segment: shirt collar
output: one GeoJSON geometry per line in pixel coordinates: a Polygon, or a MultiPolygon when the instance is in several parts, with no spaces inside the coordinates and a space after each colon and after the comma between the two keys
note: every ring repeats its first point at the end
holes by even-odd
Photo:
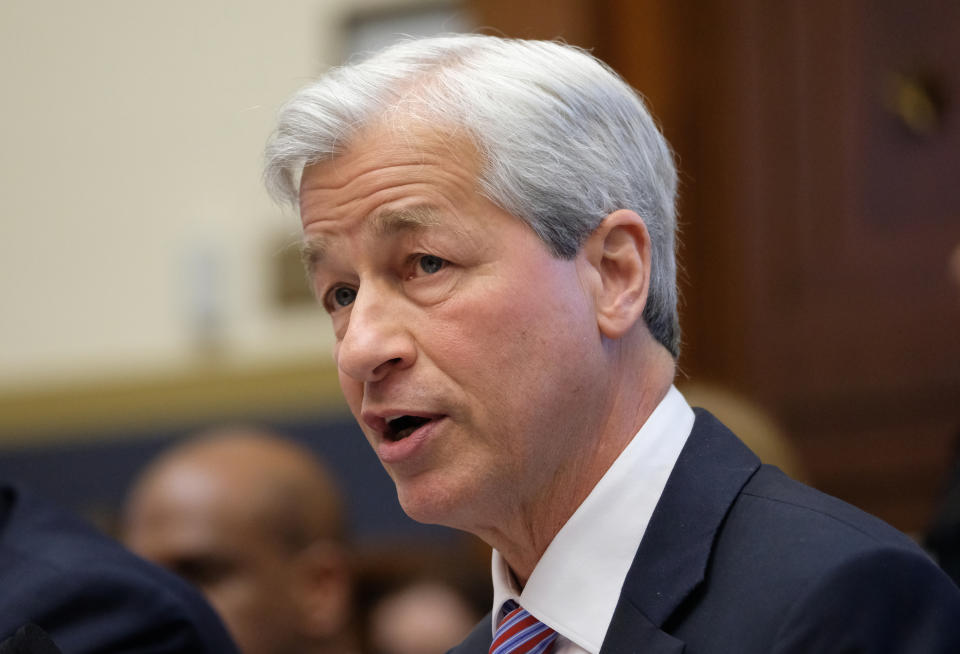
{"type": "Polygon", "coordinates": [[[678,390],[672,386],[667,394],[587,497],[557,534],[535,567],[522,592],[500,553],[493,550],[492,575],[494,594],[493,629],[502,604],[509,599],[514,599],[534,616],[589,652],[599,652],[634,556],[669,476],[694,423],[694,413],[678,390]]]}

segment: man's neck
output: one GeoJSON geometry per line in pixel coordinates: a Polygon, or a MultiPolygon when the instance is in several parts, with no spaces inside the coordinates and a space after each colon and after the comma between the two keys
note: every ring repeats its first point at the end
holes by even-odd
{"type": "Polygon", "coordinates": [[[662,349],[664,357],[651,357],[642,372],[623,376],[604,413],[606,419],[597,423],[595,432],[586,436],[577,456],[569,460],[554,475],[549,486],[542,488],[535,497],[514,508],[508,519],[485,533],[477,532],[479,536],[502,554],[522,588],[549,544],[623,451],[666,395],[673,381],[675,361],[662,349]]]}

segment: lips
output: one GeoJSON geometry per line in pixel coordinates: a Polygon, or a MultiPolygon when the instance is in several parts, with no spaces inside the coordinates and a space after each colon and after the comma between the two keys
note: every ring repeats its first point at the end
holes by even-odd
{"type": "Polygon", "coordinates": [[[388,440],[395,442],[406,438],[420,427],[432,420],[428,417],[411,415],[403,415],[386,421],[386,428],[383,433],[388,440]]]}
{"type": "Polygon", "coordinates": [[[422,412],[405,412],[401,411],[365,411],[362,416],[363,421],[381,436],[385,442],[397,442],[405,439],[422,427],[443,417],[441,415],[422,412]]]}
{"type": "Polygon", "coordinates": [[[424,458],[431,449],[429,445],[439,434],[443,433],[447,415],[422,412],[407,412],[402,409],[392,410],[364,411],[362,415],[363,422],[376,433],[372,443],[375,451],[383,464],[389,466],[393,474],[405,474],[419,469],[429,457],[424,458]]]}

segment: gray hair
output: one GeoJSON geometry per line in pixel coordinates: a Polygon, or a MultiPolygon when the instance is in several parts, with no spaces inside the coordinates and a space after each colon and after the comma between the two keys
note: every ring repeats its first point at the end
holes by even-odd
{"type": "Polygon", "coordinates": [[[464,131],[481,155],[480,190],[492,203],[527,222],[558,258],[572,258],[605,216],[621,208],[636,211],[643,219],[652,240],[651,284],[643,317],[654,338],[677,357],[680,341],[677,307],[675,248],[675,202],[677,177],[670,149],[638,94],[609,67],[581,49],[555,42],[518,40],[478,35],[453,35],[400,42],[362,61],[336,68],[298,92],[281,110],[278,125],[266,148],[265,182],[274,198],[296,204],[303,166],[342,154],[358,130],[392,114],[439,123],[464,131]]]}

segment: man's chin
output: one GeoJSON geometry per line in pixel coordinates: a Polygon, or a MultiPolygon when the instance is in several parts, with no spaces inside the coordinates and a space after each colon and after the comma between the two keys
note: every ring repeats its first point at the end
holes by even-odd
{"type": "Polygon", "coordinates": [[[431,483],[424,479],[414,480],[396,481],[399,502],[405,513],[413,520],[426,524],[434,524],[457,528],[462,528],[464,514],[470,511],[464,500],[464,494],[438,483],[431,483]]]}

